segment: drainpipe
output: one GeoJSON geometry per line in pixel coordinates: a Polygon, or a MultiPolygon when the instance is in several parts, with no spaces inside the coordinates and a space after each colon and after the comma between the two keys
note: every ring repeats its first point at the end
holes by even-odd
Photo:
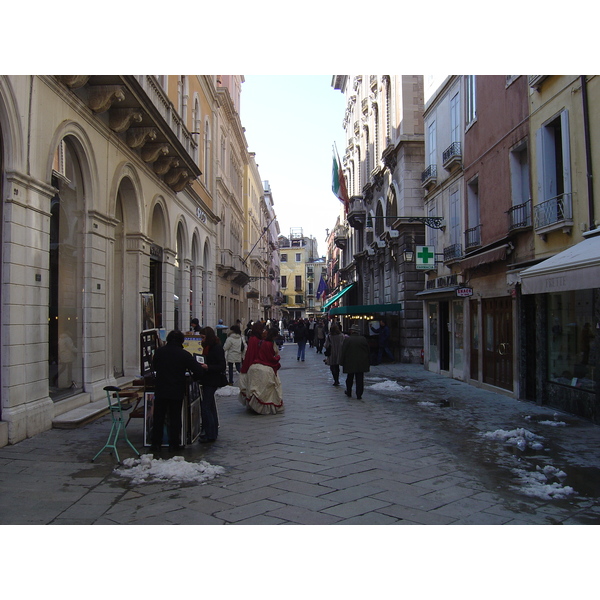
{"type": "Polygon", "coordinates": [[[587,92],[587,76],[580,76],[582,93],[584,132],[586,163],[587,186],[588,194],[588,208],[589,214],[590,230],[596,229],[594,209],[593,180],[592,172],[591,149],[589,129],[589,112],[587,92]]]}

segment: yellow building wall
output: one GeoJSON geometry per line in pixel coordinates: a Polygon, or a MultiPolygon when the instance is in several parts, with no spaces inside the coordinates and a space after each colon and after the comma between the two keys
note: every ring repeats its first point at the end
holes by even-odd
{"type": "MultiPolygon", "coordinates": [[[[536,132],[550,120],[566,109],[569,117],[569,138],[573,216],[573,226],[570,233],[566,233],[559,229],[548,233],[545,240],[539,235],[534,235],[535,254],[537,258],[547,258],[583,240],[582,233],[590,229],[588,203],[588,192],[585,145],[582,88],[579,76],[551,76],[542,83],[539,91],[530,87],[530,109],[531,155],[530,162],[533,205],[534,209],[545,198],[539,198],[538,185],[539,174],[537,169],[538,151],[536,140],[536,132]]],[[[600,173],[600,112],[597,107],[600,100],[600,81],[598,76],[589,76],[587,85],[590,127],[591,150],[593,163],[592,170],[596,178],[594,182],[595,210],[595,221],[600,224],[600,213],[599,202],[600,184],[597,179],[600,173]]]]}

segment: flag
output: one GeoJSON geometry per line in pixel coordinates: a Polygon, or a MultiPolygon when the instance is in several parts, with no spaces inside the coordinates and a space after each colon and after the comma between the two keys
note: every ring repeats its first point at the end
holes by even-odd
{"type": "Polygon", "coordinates": [[[319,300],[319,299],[322,293],[323,298],[324,298],[328,290],[327,285],[323,277],[322,275],[317,289],[316,299],[319,300]]]}
{"type": "Polygon", "coordinates": [[[334,152],[333,157],[332,182],[332,191],[340,201],[344,204],[345,212],[347,215],[349,208],[349,201],[344,174],[341,168],[341,163],[338,155],[336,158],[336,152],[334,152]]]}

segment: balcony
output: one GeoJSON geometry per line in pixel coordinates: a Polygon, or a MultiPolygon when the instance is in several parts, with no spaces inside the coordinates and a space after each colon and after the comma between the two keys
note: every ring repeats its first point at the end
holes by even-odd
{"type": "Polygon", "coordinates": [[[427,187],[436,183],[437,179],[437,165],[434,164],[429,166],[422,172],[421,177],[422,187],[427,187]]]}
{"type": "Polygon", "coordinates": [[[457,243],[444,248],[443,251],[444,259],[443,257],[444,262],[448,262],[460,259],[463,253],[462,250],[462,244],[457,243]]]}
{"type": "Polygon", "coordinates": [[[348,229],[343,226],[336,226],[334,233],[334,243],[337,247],[341,249],[345,249],[347,244],[348,236],[348,229]]]}
{"type": "Polygon", "coordinates": [[[465,250],[473,249],[481,246],[481,224],[476,226],[465,231],[465,250]]]}
{"type": "Polygon", "coordinates": [[[531,200],[529,200],[524,203],[511,207],[508,211],[509,220],[508,231],[515,231],[529,228],[532,226],[531,215],[531,200]]]}
{"type": "Polygon", "coordinates": [[[56,81],[65,86],[82,102],[108,126],[134,153],[139,153],[141,159],[150,166],[155,175],[160,178],[175,192],[181,191],[202,174],[197,164],[198,143],[185,126],[175,107],[165,94],[155,77],[150,75],[56,75],[56,81]]]}
{"type": "Polygon", "coordinates": [[[572,213],[572,194],[562,194],[543,202],[534,207],[534,224],[536,233],[544,238],[547,233],[557,230],[561,230],[565,233],[570,233],[573,226],[572,213]]]}
{"type": "Polygon", "coordinates": [[[443,166],[447,171],[451,171],[454,167],[460,167],[462,163],[462,159],[461,142],[453,142],[443,153],[443,166]]]}

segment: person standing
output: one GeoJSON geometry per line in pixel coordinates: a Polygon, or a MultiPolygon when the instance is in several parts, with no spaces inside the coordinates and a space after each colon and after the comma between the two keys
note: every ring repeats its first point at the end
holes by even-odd
{"type": "Polygon", "coordinates": [[[384,319],[379,319],[379,329],[377,330],[371,326],[371,331],[378,335],[378,357],[377,361],[379,365],[382,361],[384,353],[394,362],[394,356],[389,346],[391,332],[384,319]]]}
{"type": "Polygon", "coordinates": [[[185,337],[182,331],[173,330],[167,335],[166,344],[155,351],[153,358],[152,369],[156,373],[155,396],[151,437],[151,451],[158,453],[161,449],[165,419],[168,413],[169,421],[168,433],[169,441],[169,449],[174,450],[181,450],[182,407],[186,386],[186,371],[190,371],[195,378],[201,378],[203,374],[201,366],[190,353],[183,348],[185,337]]]}
{"type": "Polygon", "coordinates": [[[199,321],[196,317],[191,320],[190,327],[190,331],[195,332],[193,333],[198,333],[200,332],[202,328],[200,326],[199,321]]]}
{"type": "Polygon", "coordinates": [[[204,371],[201,383],[202,387],[201,413],[202,423],[202,430],[199,438],[201,443],[208,442],[213,442],[217,439],[219,424],[215,398],[215,392],[219,388],[221,375],[226,369],[225,355],[221,344],[214,331],[211,327],[205,327],[200,334],[204,337],[202,342],[204,363],[200,365],[204,371]]]}
{"type": "Polygon", "coordinates": [[[231,333],[228,337],[223,347],[223,349],[228,367],[228,374],[229,384],[233,386],[233,369],[234,365],[239,374],[241,370],[241,365],[246,348],[241,333],[241,328],[237,325],[232,325],[230,328],[231,333]]]}
{"type": "Polygon", "coordinates": [[[350,336],[344,339],[341,350],[340,363],[343,368],[343,372],[347,374],[346,381],[346,388],[345,393],[348,397],[352,397],[352,389],[355,378],[356,380],[356,398],[361,400],[364,388],[364,373],[370,371],[369,356],[369,348],[367,340],[364,336],[359,334],[359,328],[357,324],[350,327],[350,336]]]}
{"type": "Polygon", "coordinates": [[[329,333],[324,344],[326,358],[325,361],[329,366],[334,380],[333,386],[339,386],[340,365],[341,351],[344,339],[344,336],[341,332],[340,328],[336,325],[332,325],[329,333]]]}
{"type": "Polygon", "coordinates": [[[295,326],[294,331],[294,340],[297,344],[298,348],[297,359],[299,361],[305,361],[305,349],[307,341],[307,329],[305,325],[303,320],[301,318],[295,326]]]}

